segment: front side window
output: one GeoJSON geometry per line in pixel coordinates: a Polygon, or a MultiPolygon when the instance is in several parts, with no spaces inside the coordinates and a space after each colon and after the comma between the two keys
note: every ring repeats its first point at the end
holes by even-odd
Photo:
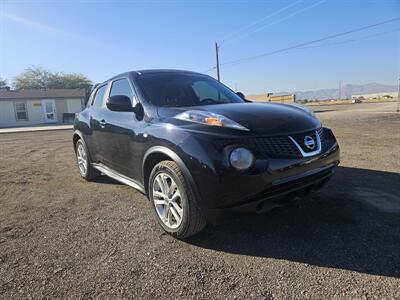
{"type": "Polygon", "coordinates": [[[112,96],[119,95],[123,95],[129,97],[131,100],[132,102],[133,96],[132,90],[129,83],[127,79],[120,79],[113,82],[112,85],[110,93],[110,97],[112,96]]]}
{"type": "Polygon", "coordinates": [[[24,102],[16,102],[15,105],[16,120],[18,121],[23,120],[28,120],[27,110],[26,107],[26,103],[24,102]]]}
{"type": "Polygon", "coordinates": [[[143,73],[137,77],[138,86],[148,101],[157,106],[177,107],[206,105],[217,104],[240,103],[245,101],[228,88],[216,80],[208,76],[198,74],[156,73],[143,73]]]}
{"type": "Polygon", "coordinates": [[[102,107],[106,90],[107,85],[105,85],[101,87],[97,90],[93,103],[93,106],[98,107],[102,107]]]}

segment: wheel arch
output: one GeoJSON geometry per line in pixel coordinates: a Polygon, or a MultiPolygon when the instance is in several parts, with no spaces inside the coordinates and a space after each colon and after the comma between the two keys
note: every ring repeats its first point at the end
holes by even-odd
{"type": "Polygon", "coordinates": [[[143,184],[145,188],[146,194],[148,196],[148,181],[152,170],[155,165],[160,162],[164,160],[170,160],[175,162],[179,167],[182,171],[186,180],[187,180],[196,196],[196,199],[199,199],[200,195],[197,187],[191,174],[189,170],[181,158],[172,150],[166,147],[162,146],[154,146],[147,150],[143,158],[142,171],[143,184]]]}
{"type": "Polygon", "coordinates": [[[84,137],[83,133],[79,130],[75,130],[73,134],[73,139],[72,137],[73,142],[73,146],[75,153],[76,151],[76,143],[81,139],[85,145],[87,152],[90,158],[92,157],[91,154],[90,149],[89,149],[87,144],[84,138],[84,137]]]}
{"type": "Polygon", "coordinates": [[[80,139],[82,139],[85,143],[83,136],[83,135],[79,130],[75,130],[73,134],[73,139],[72,137],[74,150],[75,151],[77,141],[80,139]]]}

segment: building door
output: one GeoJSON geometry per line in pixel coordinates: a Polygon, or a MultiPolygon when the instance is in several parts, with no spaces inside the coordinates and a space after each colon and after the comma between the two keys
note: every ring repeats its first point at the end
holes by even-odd
{"type": "Polygon", "coordinates": [[[42,107],[44,115],[44,119],[45,123],[52,123],[57,122],[57,114],[56,109],[55,100],[42,100],[42,107]]]}

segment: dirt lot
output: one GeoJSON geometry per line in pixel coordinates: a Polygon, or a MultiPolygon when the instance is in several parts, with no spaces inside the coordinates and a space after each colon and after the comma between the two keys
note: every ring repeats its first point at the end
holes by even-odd
{"type": "Polygon", "coordinates": [[[200,234],[186,241],[178,241],[164,234],[156,223],[149,205],[144,196],[130,188],[103,177],[96,182],[88,183],[81,179],[75,164],[71,141],[71,131],[0,134],[0,299],[34,298],[65,298],[78,299],[101,298],[181,298],[218,299],[329,298],[400,298],[400,114],[393,113],[396,103],[317,107],[318,115],[325,125],[331,127],[337,136],[342,150],[342,162],[334,177],[326,188],[294,206],[276,210],[264,215],[242,215],[208,227],[200,234]]]}

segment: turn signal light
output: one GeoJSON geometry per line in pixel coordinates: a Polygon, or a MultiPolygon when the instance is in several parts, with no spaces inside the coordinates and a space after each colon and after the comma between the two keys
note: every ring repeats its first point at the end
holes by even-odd
{"type": "Polygon", "coordinates": [[[215,118],[207,117],[209,118],[205,118],[206,123],[210,125],[217,126],[223,126],[222,122],[219,119],[215,118]]]}

